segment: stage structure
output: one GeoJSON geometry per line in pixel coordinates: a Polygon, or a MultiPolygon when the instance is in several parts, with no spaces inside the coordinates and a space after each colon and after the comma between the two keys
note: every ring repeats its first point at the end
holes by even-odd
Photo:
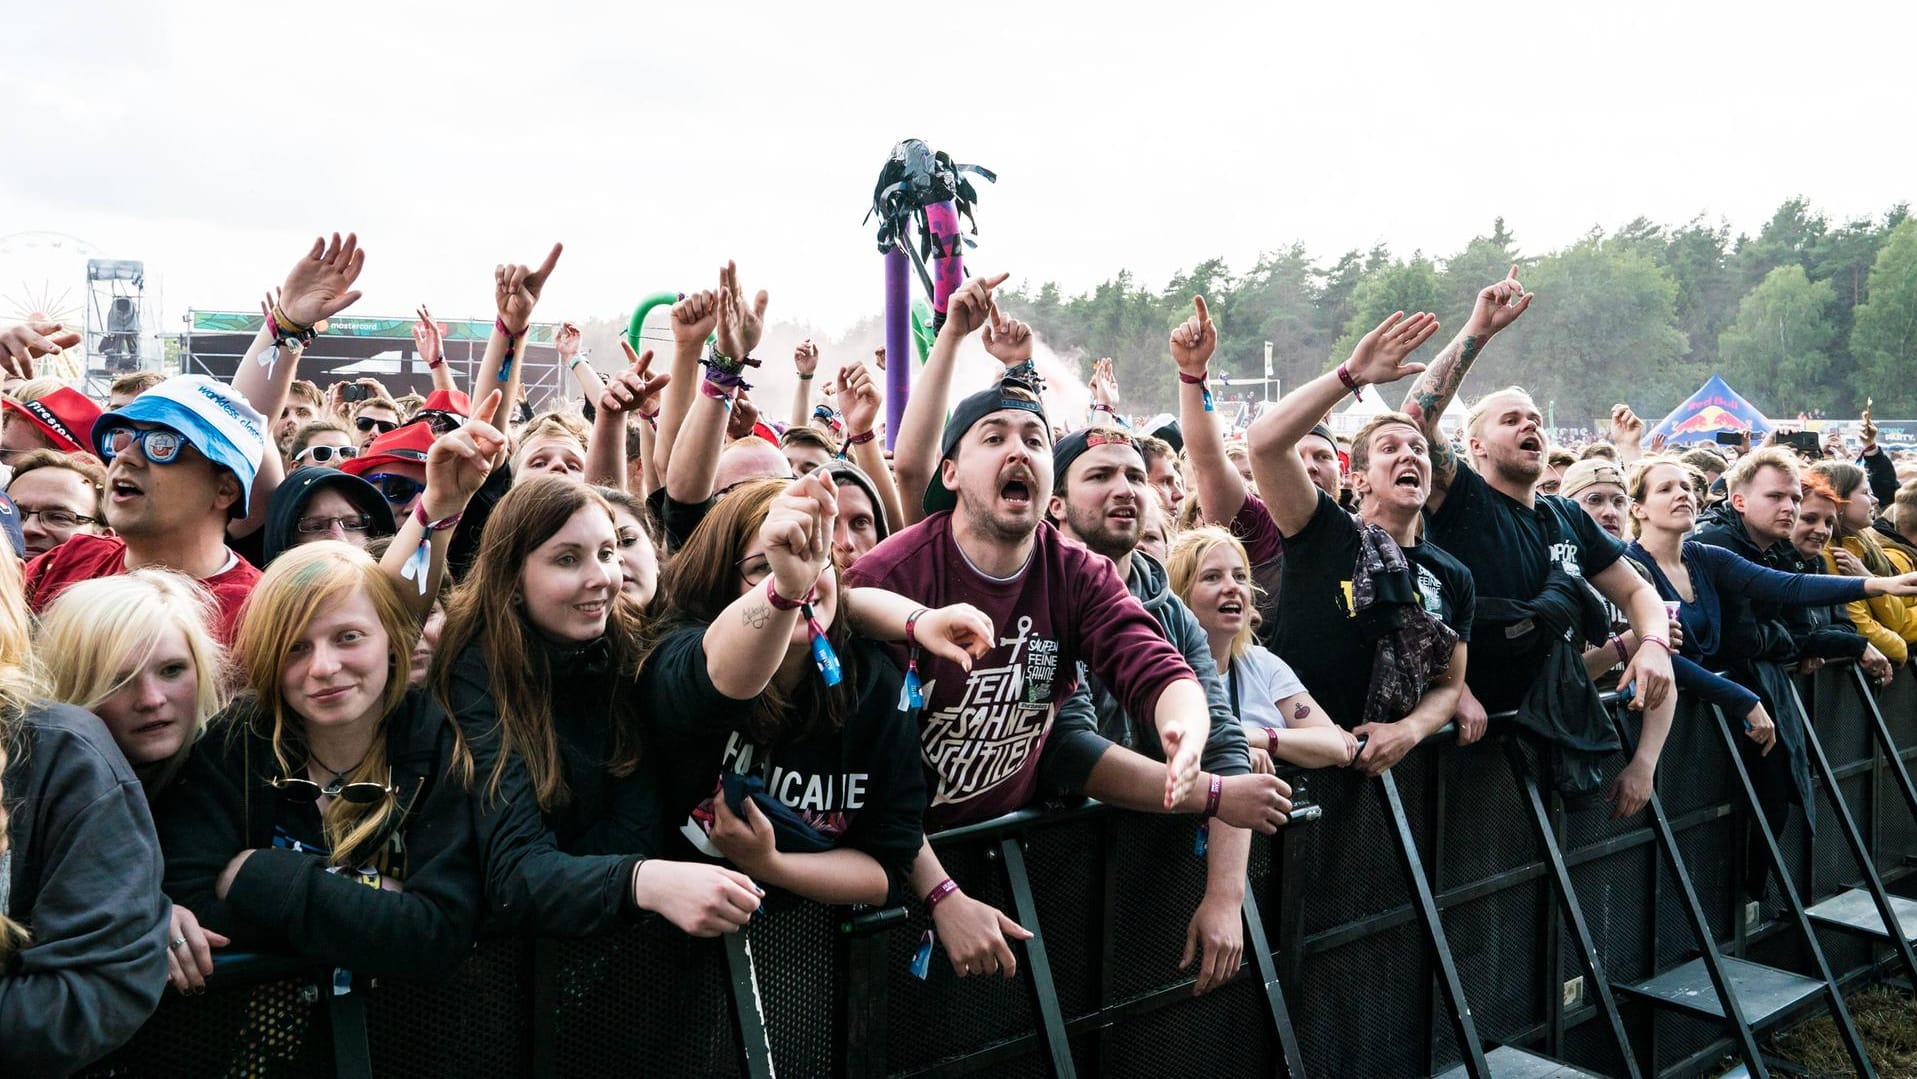
{"type": "MultiPolygon", "coordinates": [[[[302,356],[300,375],[324,387],[334,381],[369,377],[379,380],[392,394],[431,393],[433,380],[424,360],[417,354],[412,336],[415,316],[397,317],[337,317],[327,321],[326,328],[302,356]]],[[[186,332],[179,335],[183,373],[201,373],[229,382],[262,323],[261,313],[188,310],[186,332]]],[[[555,323],[533,323],[515,361],[523,366],[523,395],[535,410],[569,394],[553,345],[555,323]]],[[[471,392],[495,321],[491,319],[442,320],[445,355],[462,390],[471,392]]]]}
{"type": "Polygon", "coordinates": [[[86,391],[95,398],[104,399],[112,379],[157,364],[158,356],[148,358],[143,347],[144,264],[136,260],[90,258],[87,262],[87,299],[85,311],[86,391]]]}

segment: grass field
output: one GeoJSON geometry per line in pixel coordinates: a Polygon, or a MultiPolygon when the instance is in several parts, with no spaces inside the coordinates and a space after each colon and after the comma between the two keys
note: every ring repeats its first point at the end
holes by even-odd
{"type": "MultiPolygon", "coordinates": [[[[1874,1067],[1883,1078],[1917,1079],[1917,1003],[1895,989],[1876,987],[1851,994],[1846,1000],[1874,1067]]],[[[1807,1073],[1820,1076],[1846,1076],[1854,1074],[1834,1022],[1826,1015],[1770,1038],[1766,1051],[1801,1066],[1807,1073]]]]}

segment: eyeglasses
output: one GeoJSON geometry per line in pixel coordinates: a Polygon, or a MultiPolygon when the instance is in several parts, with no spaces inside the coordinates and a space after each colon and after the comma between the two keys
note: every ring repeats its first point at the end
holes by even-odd
{"type": "Polygon", "coordinates": [[[374,485],[388,502],[395,505],[404,505],[409,503],[425,489],[425,484],[404,475],[384,473],[377,473],[363,477],[370,483],[374,485]]]}
{"type": "Polygon", "coordinates": [[[370,515],[361,514],[346,516],[317,516],[300,518],[296,523],[296,530],[302,534],[316,534],[328,532],[336,523],[344,532],[355,533],[368,531],[373,523],[370,515]]]}
{"type": "Polygon", "coordinates": [[[413,415],[412,422],[424,422],[437,435],[447,434],[465,425],[467,418],[456,413],[437,410],[423,410],[413,415]]]}
{"type": "Polygon", "coordinates": [[[376,430],[381,434],[389,433],[397,429],[401,425],[396,421],[379,420],[362,415],[354,420],[356,428],[362,433],[371,432],[376,430]]]}
{"type": "Polygon", "coordinates": [[[35,510],[16,504],[22,525],[28,523],[36,516],[40,518],[43,527],[55,530],[70,530],[81,526],[99,523],[99,518],[78,514],[62,509],[35,510]]]}
{"type": "Polygon", "coordinates": [[[771,573],[770,561],[763,555],[752,555],[735,562],[735,569],[748,586],[755,586],[762,583],[771,573]]]}
{"type": "Polygon", "coordinates": [[[305,448],[295,455],[295,460],[309,460],[318,464],[326,464],[335,459],[350,459],[357,456],[358,448],[349,446],[313,445],[305,448]]]}
{"type": "Polygon", "coordinates": [[[145,459],[154,464],[168,464],[174,462],[188,443],[184,435],[168,428],[140,429],[117,425],[98,438],[104,449],[104,459],[109,462],[136,445],[145,459]]]}
{"type": "Polygon", "coordinates": [[[307,778],[275,777],[270,784],[288,800],[296,804],[313,804],[323,797],[335,797],[353,805],[370,805],[394,797],[398,790],[391,785],[365,781],[345,783],[337,779],[331,785],[323,786],[307,778]]]}

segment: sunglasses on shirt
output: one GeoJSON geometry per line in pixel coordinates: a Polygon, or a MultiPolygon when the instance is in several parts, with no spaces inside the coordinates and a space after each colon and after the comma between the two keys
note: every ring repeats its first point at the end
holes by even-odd
{"type": "Polygon", "coordinates": [[[363,478],[377,488],[382,496],[391,504],[401,506],[408,504],[424,490],[426,484],[403,475],[386,473],[374,473],[363,478]]]}
{"type": "Polygon", "coordinates": [[[389,433],[397,429],[401,424],[397,421],[380,420],[364,416],[354,419],[357,430],[363,433],[376,431],[381,434],[389,433]]]}
{"type": "Polygon", "coordinates": [[[313,445],[305,448],[295,455],[295,461],[310,461],[316,464],[327,464],[337,459],[344,460],[356,457],[359,449],[349,446],[313,445]]]}
{"type": "Polygon", "coordinates": [[[309,779],[282,776],[271,779],[271,785],[289,801],[301,805],[316,803],[322,797],[334,797],[353,805],[371,805],[395,796],[398,790],[391,785],[365,781],[348,783],[337,781],[325,787],[309,779]]]}

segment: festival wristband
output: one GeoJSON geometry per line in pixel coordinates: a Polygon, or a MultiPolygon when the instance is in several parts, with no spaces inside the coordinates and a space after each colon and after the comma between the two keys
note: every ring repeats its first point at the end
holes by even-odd
{"type": "Polygon", "coordinates": [[[1340,363],[1336,369],[1337,376],[1342,384],[1356,397],[1362,397],[1362,388],[1349,371],[1346,363],[1340,363]]]}
{"type": "Polygon", "coordinates": [[[866,444],[874,440],[876,436],[874,430],[868,430],[861,433],[849,436],[845,440],[845,445],[850,446],[866,444]]]}
{"type": "Polygon", "coordinates": [[[429,520],[425,508],[425,500],[423,494],[415,504],[412,516],[426,531],[442,531],[455,527],[463,517],[463,510],[437,520],[429,520]]]}
{"type": "Polygon", "coordinates": [[[904,624],[905,634],[905,643],[909,649],[915,649],[917,645],[915,634],[915,623],[930,610],[926,607],[921,607],[909,614],[904,624]]]}
{"type": "Polygon", "coordinates": [[[1278,729],[1274,727],[1268,727],[1266,730],[1266,738],[1268,755],[1275,759],[1277,757],[1278,737],[1278,729]]]}
{"type": "Polygon", "coordinates": [[[928,912],[934,910],[938,904],[960,890],[954,880],[948,877],[935,886],[927,895],[923,901],[928,912]]]}
{"type": "Polygon", "coordinates": [[[1199,375],[1190,375],[1181,370],[1177,373],[1180,383],[1188,385],[1200,386],[1203,399],[1203,407],[1206,412],[1215,411],[1213,397],[1208,385],[1208,368],[1207,371],[1199,375]]]}
{"type": "Polygon", "coordinates": [[[798,376],[799,380],[804,381],[813,381],[816,373],[811,373],[801,372],[798,376]]]}
{"type": "Polygon", "coordinates": [[[1662,636],[1651,634],[1647,634],[1640,637],[1640,645],[1654,643],[1660,646],[1668,654],[1674,653],[1674,649],[1668,640],[1662,636]]]}
{"type": "Polygon", "coordinates": [[[576,355],[567,362],[567,368],[569,372],[575,371],[580,364],[586,362],[586,358],[582,355],[576,355]]]}
{"type": "Polygon", "coordinates": [[[525,335],[529,327],[523,328],[516,332],[507,327],[502,318],[496,316],[495,330],[506,337],[507,343],[498,373],[496,377],[499,382],[503,383],[509,380],[514,363],[519,338],[525,335]]]}
{"type": "Polygon", "coordinates": [[[1210,776],[1210,780],[1203,817],[1208,819],[1216,816],[1222,792],[1222,777],[1215,773],[1210,776]]]}
{"type": "Polygon", "coordinates": [[[1628,664],[1629,660],[1629,654],[1622,640],[1620,635],[1613,635],[1610,642],[1614,647],[1619,658],[1620,663],[1628,664]]]}
{"type": "Polygon", "coordinates": [[[768,600],[777,611],[795,611],[805,605],[811,593],[799,599],[787,599],[779,594],[776,589],[776,577],[768,576],[765,589],[768,600]]]}

